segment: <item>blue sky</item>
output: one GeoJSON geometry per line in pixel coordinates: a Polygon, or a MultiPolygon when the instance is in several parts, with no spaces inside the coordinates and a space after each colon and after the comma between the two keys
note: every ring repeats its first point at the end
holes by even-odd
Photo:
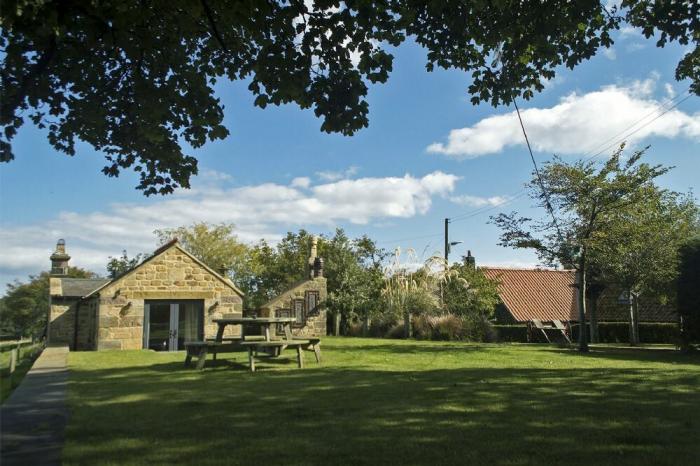
{"type": "MultiPolygon", "coordinates": [[[[72,263],[104,274],[107,257],[127,249],[130,255],[156,248],[153,229],[202,221],[236,223],[240,239],[252,242],[264,237],[273,241],[287,231],[302,228],[324,234],[341,225],[352,237],[367,233],[387,249],[412,247],[425,256],[442,250],[443,217],[463,217],[451,225],[451,239],[464,241],[452,251],[456,260],[470,248],[481,265],[534,266],[538,261],[532,253],[498,247],[498,231],[488,223],[489,215],[512,210],[538,215],[526,197],[512,198],[530,177],[532,166],[512,107],[473,106],[466,91],[471,78],[458,70],[425,72],[425,50],[407,43],[395,51],[394,70],[388,82],[370,89],[370,127],[351,137],[322,133],[312,111],[303,111],[294,106],[255,108],[244,83],[221,83],[217,92],[226,106],[226,124],[232,135],[193,152],[199,158],[200,174],[193,182],[193,189],[170,196],[145,198],[135,189],[136,177],[128,171],[118,178],[107,178],[100,173],[105,158],[87,145],[79,144],[77,156],[69,157],[52,150],[43,132],[26,123],[14,141],[16,160],[0,168],[1,221],[0,282],[5,283],[45,269],[56,239],[65,237],[72,263]],[[466,215],[488,206],[494,209],[475,215],[466,215]]],[[[687,95],[688,82],[675,82],[674,69],[685,50],[677,44],[661,50],[629,27],[619,33],[614,48],[570,71],[563,69],[534,100],[519,103],[539,164],[558,154],[569,160],[607,149],[630,132],[630,147],[652,145],[645,160],[677,167],[659,181],[664,187],[679,191],[699,190],[700,180],[700,99],[692,96],[658,119],[664,104],[673,105],[687,95]]]]}

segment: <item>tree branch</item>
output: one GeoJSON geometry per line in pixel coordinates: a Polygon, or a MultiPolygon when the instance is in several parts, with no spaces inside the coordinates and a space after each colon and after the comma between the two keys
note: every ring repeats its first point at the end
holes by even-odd
{"type": "Polygon", "coordinates": [[[229,49],[226,45],[224,41],[217,28],[213,14],[206,0],[201,0],[202,5],[205,11],[207,18],[212,30],[214,36],[221,46],[226,53],[230,53],[229,49]]]}
{"type": "MultiPolygon", "coordinates": [[[[43,74],[55,54],[57,43],[55,35],[52,35],[49,40],[49,44],[37,61],[30,69],[28,73],[23,77],[17,91],[12,95],[8,96],[4,96],[2,104],[0,106],[0,124],[8,124],[13,117],[16,109],[20,106],[25,99],[30,86],[34,84],[35,80],[43,74]]],[[[9,79],[4,74],[3,79],[3,88],[7,93],[9,79]]]]}

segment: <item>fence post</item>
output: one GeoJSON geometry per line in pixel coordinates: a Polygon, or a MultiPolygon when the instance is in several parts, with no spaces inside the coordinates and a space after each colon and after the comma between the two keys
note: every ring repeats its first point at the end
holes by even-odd
{"type": "Polygon", "coordinates": [[[16,367],[17,361],[17,351],[19,351],[15,348],[11,350],[10,365],[10,377],[14,372],[16,367]]]}

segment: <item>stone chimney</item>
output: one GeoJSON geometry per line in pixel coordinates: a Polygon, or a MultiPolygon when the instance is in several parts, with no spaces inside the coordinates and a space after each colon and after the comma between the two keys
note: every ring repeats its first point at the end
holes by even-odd
{"type": "Polygon", "coordinates": [[[68,263],[71,257],[71,256],[66,253],[65,242],[64,238],[57,241],[55,252],[50,256],[51,264],[51,270],[50,275],[55,276],[64,276],[68,274],[68,263]]]}
{"type": "Polygon", "coordinates": [[[313,279],[316,274],[315,266],[316,268],[316,260],[318,259],[317,254],[317,247],[318,239],[316,236],[312,236],[311,243],[311,250],[309,260],[308,259],[309,278],[313,279]]]}
{"type": "Polygon", "coordinates": [[[476,267],[475,257],[473,256],[472,255],[470,250],[468,250],[467,255],[463,257],[464,263],[474,268],[476,267]]]}
{"type": "Polygon", "coordinates": [[[314,260],[313,273],[313,278],[323,277],[323,272],[324,262],[322,258],[317,256],[314,260]]]}

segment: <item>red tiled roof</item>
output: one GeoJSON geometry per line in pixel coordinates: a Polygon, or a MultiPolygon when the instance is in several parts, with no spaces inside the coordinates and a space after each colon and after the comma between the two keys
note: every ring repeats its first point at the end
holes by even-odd
{"type": "Polygon", "coordinates": [[[522,269],[482,267],[481,269],[487,277],[500,282],[499,289],[499,295],[501,300],[516,321],[525,322],[534,319],[545,321],[559,320],[564,321],[578,321],[578,313],[575,284],[575,272],[571,270],[522,269]]]}

